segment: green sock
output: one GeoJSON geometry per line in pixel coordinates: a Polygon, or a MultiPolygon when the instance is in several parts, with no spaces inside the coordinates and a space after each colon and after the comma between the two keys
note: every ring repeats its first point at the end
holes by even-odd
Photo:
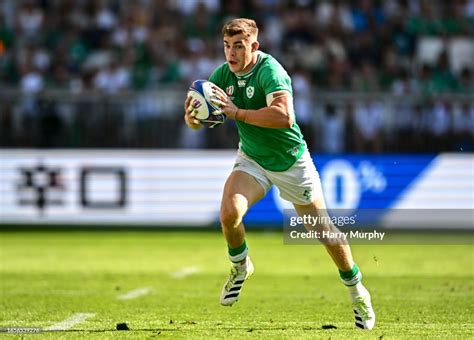
{"type": "Polygon", "coordinates": [[[246,258],[248,254],[248,249],[245,239],[243,243],[240,247],[234,248],[228,247],[228,253],[230,261],[234,263],[239,263],[246,259],[246,258]]]}
{"type": "Polygon", "coordinates": [[[347,286],[353,286],[360,282],[362,278],[362,274],[360,271],[358,266],[354,262],[354,264],[351,270],[342,272],[344,271],[339,270],[340,277],[343,283],[347,286]]]}

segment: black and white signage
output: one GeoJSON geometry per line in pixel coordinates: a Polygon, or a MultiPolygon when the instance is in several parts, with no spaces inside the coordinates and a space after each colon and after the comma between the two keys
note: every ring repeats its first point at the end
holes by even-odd
{"type": "Polygon", "coordinates": [[[137,151],[109,150],[0,150],[0,223],[49,224],[115,225],[120,224],[130,226],[137,225],[204,226],[217,222],[222,189],[226,178],[232,168],[235,152],[137,151]]]}
{"type": "Polygon", "coordinates": [[[80,172],[80,201],[82,206],[89,208],[99,208],[118,209],[126,207],[127,187],[127,178],[125,169],[118,167],[99,167],[94,167],[82,168],[80,172]]]}
{"type": "Polygon", "coordinates": [[[29,167],[22,167],[18,169],[19,180],[17,187],[17,201],[20,206],[35,206],[38,210],[40,214],[44,213],[46,208],[51,205],[63,205],[63,198],[62,196],[65,189],[63,183],[61,176],[61,168],[47,167],[43,163],[38,163],[37,165],[29,167]]]}

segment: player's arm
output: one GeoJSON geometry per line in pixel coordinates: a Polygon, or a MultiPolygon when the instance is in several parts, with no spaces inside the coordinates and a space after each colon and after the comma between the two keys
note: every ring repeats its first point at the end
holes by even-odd
{"type": "Polygon", "coordinates": [[[282,91],[274,93],[274,98],[269,106],[256,110],[237,109],[234,119],[242,121],[248,124],[269,128],[291,128],[294,122],[293,105],[291,97],[289,93],[285,91],[282,91]]]}
{"type": "Polygon", "coordinates": [[[293,105],[291,95],[286,91],[278,91],[273,93],[273,99],[269,106],[256,110],[239,109],[221,89],[216,88],[216,98],[212,100],[214,104],[219,106],[224,114],[226,114],[227,118],[245,122],[245,123],[261,127],[270,128],[291,128],[294,122],[293,105]]]}
{"type": "Polygon", "coordinates": [[[203,126],[202,125],[199,120],[193,116],[197,113],[194,111],[195,105],[194,107],[195,103],[192,103],[192,99],[189,95],[185,100],[184,107],[185,112],[184,119],[186,124],[189,128],[194,129],[196,130],[201,128],[203,126]]]}

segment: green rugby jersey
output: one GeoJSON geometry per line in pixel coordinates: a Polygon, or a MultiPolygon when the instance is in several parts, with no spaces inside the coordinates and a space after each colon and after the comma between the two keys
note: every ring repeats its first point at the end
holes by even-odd
{"type": "MultiPolygon", "coordinates": [[[[283,90],[289,92],[293,96],[290,77],[280,63],[270,55],[259,51],[256,65],[246,74],[239,76],[231,72],[227,63],[220,66],[210,76],[209,80],[224,90],[236,106],[242,109],[258,109],[268,106],[273,99],[272,93],[283,90]]],[[[240,149],[264,168],[271,171],[284,171],[292,166],[305,150],[306,145],[299,127],[296,123],[295,116],[292,128],[267,128],[251,125],[240,121],[236,121],[238,128],[240,140],[240,149]]]]}

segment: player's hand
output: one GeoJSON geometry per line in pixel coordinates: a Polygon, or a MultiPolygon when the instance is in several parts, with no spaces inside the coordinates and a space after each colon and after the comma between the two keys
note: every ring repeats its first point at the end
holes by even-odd
{"type": "Polygon", "coordinates": [[[212,88],[213,94],[210,99],[211,103],[216,106],[220,108],[220,111],[226,115],[230,119],[234,120],[238,110],[238,108],[231,100],[223,90],[218,87],[214,86],[212,88]]]}
{"type": "Polygon", "coordinates": [[[192,103],[192,99],[189,95],[185,100],[184,107],[185,113],[184,117],[186,125],[190,128],[193,129],[198,129],[202,127],[202,126],[201,122],[197,119],[195,117],[197,111],[194,110],[197,105],[197,103],[192,103]]]}

